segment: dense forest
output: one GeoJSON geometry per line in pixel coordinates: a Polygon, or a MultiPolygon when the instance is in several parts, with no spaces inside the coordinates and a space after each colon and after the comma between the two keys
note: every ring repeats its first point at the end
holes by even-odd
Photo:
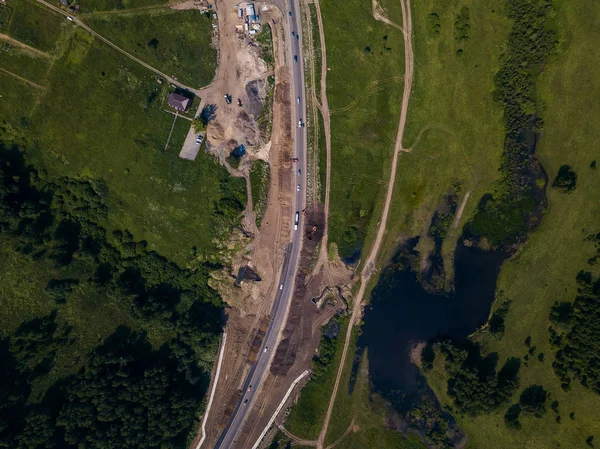
{"type": "MultiPolygon", "coordinates": [[[[551,344],[558,348],[553,366],[556,374],[561,380],[563,390],[570,390],[572,380],[578,380],[583,386],[600,395],[600,279],[596,278],[588,271],[581,270],[577,276],[578,294],[573,302],[556,302],[550,313],[551,325],[549,329],[551,344]]],[[[588,237],[595,243],[597,255],[589,260],[589,265],[595,265],[600,258],[600,233],[588,237]]]]}
{"type": "MultiPolygon", "coordinates": [[[[0,447],[21,448],[85,447],[90,448],[184,448],[195,431],[209,380],[209,373],[224,322],[221,298],[208,285],[209,272],[216,266],[201,264],[193,270],[184,269],[148,248],[144,241],[136,241],[127,230],[106,231],[108,209],[104,200],[109,190],[101,181],[87,179],[53,178],[28,164],[21,149],[14,145],[0,145],[0,251],[62,275],[42,285],[40,298],[53,312],[25,320],[9,331],[4,325],[0,337],[0,447]],[[128,326],[112,323],[114,331],[72,362],[73,369],[57,371],[64,374],[57,378],[54,368],[60,355],[73,351],[82,333],[68,319],[82,292],[106,302],[123,306],[130,318],[128,326]],[[164,337],[159,345],[149,338],[145,329],[158,329],[164,337]]],[[[239,212],[239,205],[220,202],[213,213],[225,216],[239,212]]],[[[11,297],[0,297],[3,307],[19,307],[11,297]]]]}

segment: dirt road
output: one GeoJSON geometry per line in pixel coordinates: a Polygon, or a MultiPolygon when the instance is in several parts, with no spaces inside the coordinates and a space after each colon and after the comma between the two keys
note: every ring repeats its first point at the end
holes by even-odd
{"type": "Polygon", "coordinates": [[[404,39],[405,61],[405,72],[404,87],[399,124],[395,145],[391,170],[386,197],[379,228],[371,251],[361,274],[361,284],[358,292],[354,300],[353,310],[346,337],[341,360],[329,405],[318,441],[317,448],[323,449],[326,436],[340,381],[343,371],[352,334],[351,330],[353,325],[359,320],[362,313],[362,300],[374,269],[377,257],[385,231],[395,183],[398,157],[403,148],[402,143],[413,78],[412,24],[411,19],[410,0],[401,0],[404,39]]]}
{"type": "Polygon", "coordinates": [[[0,41],[6,42],[12,46],[17,47],[27,52],[35,57],[43,57],[41,58],[51,59],[52,57],[51,55],[28,45],[13,38],[12,37],[2,33],[0,33],[0,41]]]}
{"type": "Polygon", "coordinates": [[[33,82],[16,74],[2,68],[0,68],[0,72],[4,73],[11,76],[32,87],[39,89],[44,89],[44,87],[33,82]]]}

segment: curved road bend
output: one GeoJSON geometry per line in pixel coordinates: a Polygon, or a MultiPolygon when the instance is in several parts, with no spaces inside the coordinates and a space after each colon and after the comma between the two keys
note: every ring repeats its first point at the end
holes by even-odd
{"type": "MultiPolygon", "coordinates": [[[[269,367],[288,313],[289,306],[292,298],[302,243],[303,218],[301,212],[297,231],[292,230],[292,239],[288,246],[282,270],[280,282],[271,313],[271,321],[256,361],[243,385],[243,394],[228,425],[214,448],[218,449],[237,449],[236,437],[242,428],[264,377],[269,367]]],[[[295,131],[294,146],[292,157],[297,157],[299,162],[293,165],[293,182],[292,221],[294,221],[296,211],[300,211],[304,208],[306,188],[306,128],[297,126],[299,120],[305,121],[305,112],[304,73],[301,46],[301,39],[291,38],[291,31],[296,36],[301,28],[299,13],[299,0],[290,0],[290,10],[283,12],[287,24],[284,28],[286,36],[288,59],[291,70],[292,90],[293,96],[292,101],[293,109],[292,118],[295,131]],[[301,175],[296,173],[301,167],[301,175]],[[297,61],[293,60],[297,55],[297,61]],[[300,185],[299,191],[296,185],[300,185]]]]}

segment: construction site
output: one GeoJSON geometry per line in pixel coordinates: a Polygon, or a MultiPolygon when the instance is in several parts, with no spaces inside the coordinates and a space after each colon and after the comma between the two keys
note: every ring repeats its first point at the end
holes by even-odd
{"type": "MultiPolygon", "coordinates": [[[[248,201],[241,234],[231,238],[239,250],[229,266],[213,275],[211,285],[218,290],[227,304],[226,340],[216,382],[217,362],[213,369],[211,385],[214,389],[211,406],[196,439],[191,447],[214,447],[230,419],[243,393],[243,384],[259,352],[271,318],[271,310],[279,284],[278,280],[294,226],[294,215],[291,198],[296,189],[297,160],[292,159],[293,128],[291,106],[290,66],[292,57],[286,51],[284,36],[290,36],[284,21],[287,12],[272,4],[252,3],[236,3],[231,0],[219,0],[214,5],[201,2],[181,4],[174,7],[196,7],[217,14],[219,63],[214,82],[199,91],[202,101],[199,111],[207,105],[214,105],[215,113],[206,128],[206,150],[215,155],[233,176],[244,177],[247,181],[248,201]],[[259,158],[270,165],[270,180],[266,208],[260,228],[256,227],[249,177],[251,163],[259,158]],[[268,77],[275,77],[272,107],[271,135],[260,130],[259,119],[262,107],[268,107],[266,87],[268,77]],[[273,65],[269,66],[255,37],[267,25],[271,28],[273,40],[273,65]],[[228,156],[241,145],[245,147],[246,153],[237,167],[230,166],[228,156]]],[[[263,381],[254,404],[237,439],[236,447],[252,447],[266,428],[293,381],[303,372],[310,369],[312,360],[320,341],[321,329],[331,318],[347,309],[345,297],[350,292],[334,286],[350,284],[353,272],[339,261],[329,262],[321,249],[325,223],[323,204],[311,200],[302,212],[304,241],[288,317],[274,352],[270,369],[263,381]]],[[[306,376],[289,397],[279,416],[284,416],[284,409],[291,404],[310,376],[306,376]]],[[[308,168],[308,185],[315,185],[318,174],[308,168]]],[[[195,139],[195,133],[190,130],[190,137],[195,139]]]]}

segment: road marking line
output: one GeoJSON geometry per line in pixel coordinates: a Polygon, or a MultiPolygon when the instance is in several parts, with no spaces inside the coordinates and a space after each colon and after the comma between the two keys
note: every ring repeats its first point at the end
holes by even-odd
{"type": "Polygon", "coordinates": [[[206,433],[205,428],[208,416],[211,408],[215,393],[219,378],[220,371],[226,342],[226,333],[223,333],[223,337],[220,350],[219,358],[215,375],[213,386],[207,407],[206,411],[203,418],[202,423],[201,432],[202,430],[202,436],[199,442],[196,447],[196,449],[199,449],[202,445],[206,438],[206,433]]]}
{"type": "Polygon", "coordinates": [[[298,377],[294,381],[290,386],[281,402],[276,410],[270,419],[263,431],[251,449],[257,449],[260,444],[268,431],[271,427],[277,416],[280,412],[284,406],[296,385],[306,376],[310,373],[306,370],[298,377]]]}

